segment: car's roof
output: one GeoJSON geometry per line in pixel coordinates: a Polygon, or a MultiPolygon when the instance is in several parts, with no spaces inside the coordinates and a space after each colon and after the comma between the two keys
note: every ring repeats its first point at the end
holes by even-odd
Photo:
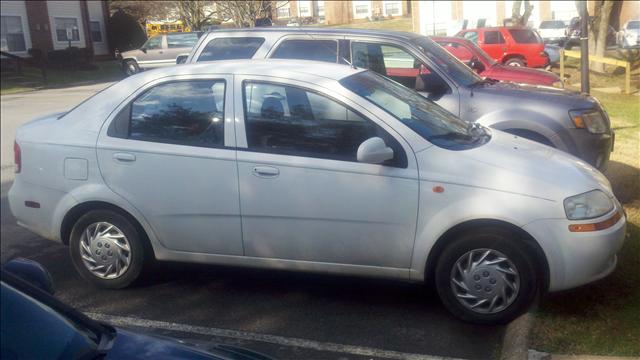
{"type": "Polygon", "coordinates": [[[219,29],[211,30],[207,33],[250,32],[254,32],[293,33],[307,33],[330,34],[341,35],[343,34],[369,36],[379,36],[390,37],[405,40],[409,40],[422,36],[414,33],[398,31],[382,30],[351,29],[349,28],[326,28],[309,26],[307,27],[267,27],[251,28],[229,29],[219,29]]]}
{"type": "Polygon", "coordinates": [[[333,80],[340,80],[346,77],[366,69],[357,69],[347,65],[333,63],[303,60],[273,59],[248,59],[246,60],[227,60],[180,65],[157,69],[145,72],[135,76],[145,77],[145,74],[155,78],[160,77],[181,75],[224,74],[247,75],[258,75],[282,77],[292,79],[299,79],[304,76],[313,77],[321,77],[333,80]]]}

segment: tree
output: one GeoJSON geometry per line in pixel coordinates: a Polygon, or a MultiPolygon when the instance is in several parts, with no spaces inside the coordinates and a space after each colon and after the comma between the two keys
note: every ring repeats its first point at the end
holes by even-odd
{"type": "Polygon", "coordinates": [[[151,18],[163,18],[167,17],[167,14],[171,12],[173,5],[171,2],[161,1],[141,1],[119,0],[112,0],[108,2],[110,13],[113,14],[118,11],[121,11],[133,17],[141,24],[143,24],[151,18]]]}
{"type": "MultiPolygon", "coordinates": [[[[588,25],[588,41],[589,53],[598,56],[603,56],[606,50],[606,46],[610,17],[615,1],[611,0],[599,0],[594,2],[594,8],[593,15],[589,16],[588,25]]],[[[593,70],[599,72],[604,72],[604,64],[595,62],[589,67],[593,70]]],[[[580,2],[576,0],[576,6],[579,12],[580,10],[580,2]]]]}
{"type": "Polygon", "coordinates": [[[288,1],[254,0],[230,0],[226,1],[215,1],[215,5],[221,18],[225,20],[233,20],[236,27],[254,27],[256,24],[256,20],[262,18],[272,18],[272,10],[288,5],[288,1]]]}
{"type": "Polygon", "coordinates": [[[121,52],[126,51],[140,47],[147,39],[145,32],[137,19],[133,16],[121,9],[118,10],[109,17],[107,27],[109,35],[110,43],[113,49],[117,49],[121,52]]]}
{"type": "Polygon", "coordinates": [[[181,0],[173,2],[178,11],[178,14],[183,23],[194,31],[202,30],[207,25],[211,24],[218,16],[216,11],[217,5],[214,1],[192,0],[181,0]]]}
{"type": "Polygon", "coordinates": [[[530,4],[529,0],[524,0],[524,13],[521,14],[521,9],[523,1],[517,0],[513,2],[511,21],[513,25],[519,25],[526,26],[533,10],[533,5],[530,4]]]}

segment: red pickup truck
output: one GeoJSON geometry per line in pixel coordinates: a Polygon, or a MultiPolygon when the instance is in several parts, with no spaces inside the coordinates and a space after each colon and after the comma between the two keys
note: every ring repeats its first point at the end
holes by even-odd
{"type": "Polygon", "coordinates": [[[542,39],[536,31],[532,29],[524,27],[493,27],[491,28],[466,29],[459,32],[455,36],[464,38],[476,44],[492,58],[496,61],[505,65],[537,68],[544,67],[549,64],[549,60],[544,50],[544,44],[542,39]]]}
{"type": "Polygon", "coordinates": [[[499,63],[493,59],[485,52],[472,42],[463,38],[455,37],[429,37],[434,41],[443,47],[453,55],[466,64],[483,77],[504,81],[537,85],[564,87],[559,77],[554,73],[539,69],[533,69],[522,67],[507,66],[499,63]]]}

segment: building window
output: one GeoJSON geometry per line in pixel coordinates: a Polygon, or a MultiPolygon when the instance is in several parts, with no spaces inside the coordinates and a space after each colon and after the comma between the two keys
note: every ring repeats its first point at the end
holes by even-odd
{"type": "Polygon", "coordinates": [[[394,3],[387,3],[383,6],[385,6],[385,12],[387,16],[397,16],[401,14],[401,10],[400,3],[396,2],[392,2],[394,3]]]}
{"type": "Polygon", "coordinates": [[[323,17],[325,16],[324,9],[324,1],[317,1],[315,4],[316,15],[319,17],[323,17]]]}
{"type": "Polygon", "coordinates": [[[290,8],[288,7],[281,7],[277,9],[277,17],[280,18],[289,18],[290,16],[290,8]]]}
{"type": "Polygon", "coordinates": [[[90,23],[91,37],[93,42],[102,42],[102,35],[100,27],[100,22],[98,21],[91,21],[90,23]]]}
{"type": "Polygon", "coordinates": [[[365,16],[368,14],[369,10],[369,6],[365,4],[363,5],[356,5],[355,8],[356,12],[355,10],[356,15],[361,16],[365,16]]]}
{"type": "Polygon", "coordinates": [[[309,10],[309,7],[305,6],[300,6],[299,9],[299,15],[302,17],[307,17],[311,16],[311,14],[309,10]]]}
{"type": "Polygon", "coordinates": [[[26,49],[24,36],[22,27],[21,18],[20,16],[1,16],[1,50],[12,52],[25,51],[26,49]]]}
{"type": "Polygon", "coordinates": [[[56,35],[57,41],[62,42],[68,41],[67,34],[67,29],[71,29],[72,36],[71,41],[79,41],[79,35],[78,22],[76,18],[54,18],[56,29],[56,35]]]}

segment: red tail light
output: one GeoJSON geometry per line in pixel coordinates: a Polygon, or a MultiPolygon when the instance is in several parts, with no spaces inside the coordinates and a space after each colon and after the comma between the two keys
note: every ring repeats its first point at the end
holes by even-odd
{"type": "Polygon", "coordinates": [[[19,145],[14,140],[14,159],[15,169],[15,173],[20,173],[21,171],[22,162],[21,155],[21,149],[19,145]]]}

